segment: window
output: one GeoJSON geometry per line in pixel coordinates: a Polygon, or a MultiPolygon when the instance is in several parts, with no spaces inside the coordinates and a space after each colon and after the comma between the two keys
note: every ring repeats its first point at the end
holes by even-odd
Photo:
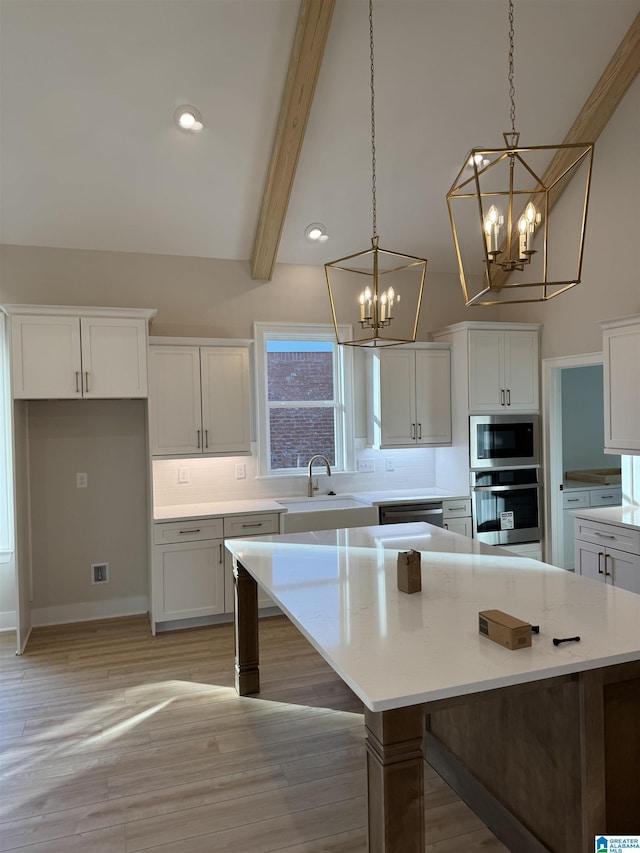
{"type": "Polygon", "coordinates": [[[259,469],[262,476],[298,473],[306,469],[310,458],[316,454],[325,454],[333,470],[346,470],[352,457],[353,432],[350,393],[351,353],[337,345],[333,327],[310,325],[267,324],[255,323],[259,411],[259,469]]]}

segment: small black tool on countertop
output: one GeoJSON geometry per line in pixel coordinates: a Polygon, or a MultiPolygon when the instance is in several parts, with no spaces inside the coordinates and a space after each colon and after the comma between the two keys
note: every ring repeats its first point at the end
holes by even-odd
{"type": "Polygon", "coordinates": [[[576,637],[572,637],[557,639],[559,638],[554,638],[553,641],[554,646],[557,646],[562,643],[574,641],[576,642],[580,641],[580,636],[574,636],[576,637]]]}

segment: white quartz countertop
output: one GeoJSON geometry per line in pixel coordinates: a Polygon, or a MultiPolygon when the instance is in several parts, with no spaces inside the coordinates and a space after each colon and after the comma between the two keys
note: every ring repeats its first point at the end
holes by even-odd
{"type": "Polygon", "coordinates": [[[635,529],[640,529],[640,506],[634,505],[623,505],[619,506],[613,506],[571,510],[570,514],[577,517],[619,525],[635,529]]]}
{"type": "MultiPolygon", "coordinates": [[[[155,521],[181,521],[186,519],[228,515],[239,515],[251,513],[274,512],[287,512],[286,508],[279,503],[280,500],[307,500],[306,495],[292,495],[272,498],[237,500],[225,500],[177,505],[154,506],[153,517],[155,521]]],[[[376,506],[381,504],[406,503],[417,501],[468,498],[469,494],[463,495],[441,489],[429,488],[422,489],[363,491],[352,491],[348,493],[363,503],[376,506]]],[[[318,494],[318,499],[327,496],[318,494]]]]}
{"type": "Polygon", "coordinates": [[[180,521],[190,518],[201,518],[205,517],[241,515],[252,513],[285,512],[285,507],[271,499],[255,499],[250,500],[216,501],[178,505],[154,506],[154,521],[180,521]]]}
{"type": "Polygon", "coordinates": [[[640,595],[489,546],[427,524],[420,523],[229,540],[226,545],[371,711],[379,711],[484,691],[640,659],[640,595]],[[528,648],[511,651],[478,634],[478,612],[487,609],[498,609],[541,628],[528,648]],[[397,553],[412,548],[422,552],[422,592],[408,595],[397,590],[397,553]],[[552,638],[580,636],[582,641],[553,646],[552,638]]]}
{"type": "Polygon", "coordinates": [[[350,493],[359,499],[375,505],[399,503],[408,503],[419,501],[469,498],[469,493],[463,495],[442,489],[432,488],[425,489],[388,490],[370,491],[360,491],[350,493]]]}

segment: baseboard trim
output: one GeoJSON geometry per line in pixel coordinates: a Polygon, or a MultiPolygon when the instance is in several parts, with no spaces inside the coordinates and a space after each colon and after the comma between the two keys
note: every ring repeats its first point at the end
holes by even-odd
{"type": "Polygon", "coordinates": [[[60,605],[48,607],[31,607],[31,623],[33,627],[40,627],[121,617],[144,614],[149,611],[149,600],[147,596],[132,596],[127,598],[111,599],[99,602],[81,602],[65,605],[60,605]]]}

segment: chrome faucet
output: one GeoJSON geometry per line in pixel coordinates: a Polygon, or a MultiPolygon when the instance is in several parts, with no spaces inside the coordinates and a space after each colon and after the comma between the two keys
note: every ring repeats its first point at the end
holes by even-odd
{"type": "Polygon", "coordinates": [[[308,497],[313,497],[313,493],[318,488],[313,486],[312,471],[312,466],[315,460],[322,460],[325,464],[327,476],[331,476],[330,464],[328,460],[324,455],[316,454],[310,460],[308,464],[308,497]]]}

